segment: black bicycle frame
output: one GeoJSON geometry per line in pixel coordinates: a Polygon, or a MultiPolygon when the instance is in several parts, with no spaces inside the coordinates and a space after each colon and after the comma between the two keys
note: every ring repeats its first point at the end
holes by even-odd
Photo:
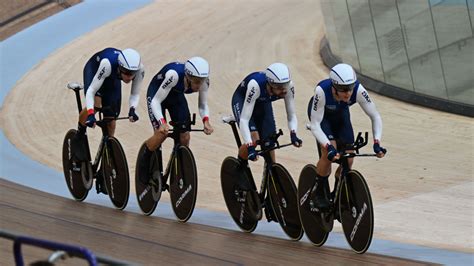
{"type": "MultiPolygon", "coordinates": [[[[267,182],[269,182],[270,175],[272,175],[272,167],[274,162],[270,154],[270,151],[291,145],[292,144],[287,144],[281,145],[278,143],[277,138],[284,134],[280,128],[279,132],[274,134],[271,138],[275,140],[275,146],[258,151],[258,155],[263,157],[265,161],[264,166],[264,170],[260,187],[260,192],[257,191],[261,202],[264,202],[267,192],[267,182]]],[[[238,149],[242,145],[236,124],[236,121],[230,121],[227,123],[231,126],[236,142],[238,149]]],[[[248,171],[250,178],[250,182],[252,187],[256,190],[256,185],[251,171],[248,171]]],[[[276,182],[280,182],[280,180],[276,178],[276,182]]],[[[283,186],[278,186],[283,190],[283,186]]],[[[286,195],[285,191],[282,192],[286,195]]],[[[256,143],[259,144],[259,142],[256,143]]]]}
{"type": "MultiPolygon", "coordinates": [[[[359,154],[359,149],[365,146],[368,142],[368,132],[365,132],[365,137],[362,137],[362,133],[359,132],[354,143],[349,145],[348,145],[339,151],[341,155],[340,159],[335,161],[341,165],[341,172],[340,179],[336,178],[335,191],[336,192],[334,197],[333,202],[337,202],[340,196],[340,190],[341,192],[340,186],[343,182],[347,187],[347,175],[350,170],[348,159],[353,157],[360,156],[374,156],[374,154],[359,154]],[[348,150],[355,151],[355,153],[347,153],[348,150]]],[[[352,193],[348,193],[348,203],[353,201],[352,195],[354,195],[353,190],[352,193]]]]}
{"type": "MultiPolygon", "coordinates": [[[[164,173],[163,172],[162,149],[161,144],[156,151],[158,158],[158,168],[163,179],[163,184],[167,184],[166,183],[170,174],[171,169],[171,165],[176,159],[178,150],[181,145],[180,138],[180,134],[188,131],[188,130],[179,129],[183,126],[188,126],[195,125],[196,114],[194,113],[191,121],[187,122],[179,123],[175,123],[169,122],[174,128],[168,133],[167,138],[169,137],[173,139],[174,143],[171,154],[164,173]]],[[[204,131],[199,129],[190,129],[189,131],[204,131]]]]}
{"type": "MultiPolygon", "coordinates": [[[[108,123],[113,120],[128,119],[128,117],[113,118],[102,118],[102,110],[99,110],[99,120],[95,123],[101,128],[102,132],[102,138],[93,163],[92,162],[92,167],[93,173],[96,173],[98,169],[100,161],[102,157],[103,150],[108,141],[109,138],[108,123]]],[[[82,105],[79,91],[83,88],[81,87],[70,88],[75,92],[78,113],[80,114],[82,110],[82,105]]],[[[91,159],[91,155],[89,143],[87,140],[87,133],[86,136],[86,150],[89,162],[91,159]]]]}

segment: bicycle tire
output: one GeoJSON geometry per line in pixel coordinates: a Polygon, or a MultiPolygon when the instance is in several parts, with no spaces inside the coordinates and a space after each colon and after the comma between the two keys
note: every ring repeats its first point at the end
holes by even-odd
{"type": "MultiPolygon", "coordinates": [[[[253,232],[258,224],[258,220],[255,214],[257,212],[250,210],[251,206],[248,206],[247,201],[241,202],[238,201],[238,195],[241,191],[239,187],[240,178],[247,178],[247,183],[249,180],[246,171],[242,171],[240,162],[235,158],[230,156],[225,158],[221,166],[221,187],[226,205],[227,208],[233,220],[242,231],[249,233],[253,232]]],[[[251,204],[257,205],[260,210],[260,218],[261,216],[261,204],[258,195],[256,191],[250,191],[255,194],[249,198],[255,199],[256,202],[251,204]]]]}
{"type": "Polygon", "coordinates": [[[170,184],[169,189],[172,208],[177,218],[181,222],[185,222],[190,219],[194,210],[197,197],[197,170],[195,160],[191,150],[186,146],[180,146],[177,151],[174,163],[172,163],[170,171],[170,184]]]}
{"type": "Polygon", "coordinates": [[[272,166],[270,175],[267,182],[270,201],[277,220],[285,233],[291,239],[296,241],[300,240],[304,233],[298,211],[297,188],[290,174],[283,165],[275,162],[272,166]]]}
{"type": "Polygon", "coordinates": [[[73,153],[71,145],[72,138],[76,135],[77,131],[76,129],[70,129],[66,134],[63,141],[62,153],[62,157],[63,171],[65,179],[68,189],[72,196],[76,201],[83,201],[87,196],[89,190],[84,186],[83,177],[84,171],[84,167],[82,163],[74,162],[72,159],[72,155],[73,153]],[[79,166],[76,164],[82,164],[79,166]]]}
{"type": "Polygon", "coordinates": [[[326,241],[330,233],[323,229],[321,216],[317,213],[311,211],[310,202],[310,195],[316,181],[315,179],[316,173],[316,167],[311,164],[307,164],[302,170],[300,174],[298,185],[298,209],[303,228],[308,238],[314,245],[319,247],[323,245],[326,241]]]}
{"type": "Polygon", "coordinates": [[[346,239],[353,251],[359,254],[362,254],[366,252],[370,246],[373,234],[374,220],[374,214],[372,201],[368,185],[360,172],[351,169],[341,185],[339,204],[339,210],[341,222],[346,239]]]}
{"type": "Polygon", "coordinates": [[[116,209],[123,210],[126,206],[128,202],[130,188],[129,171],[125,154],[119,141],[114,137],[109,137],[105,146],[104,146],[102,158],[102,170],[104,181],[110,200],[116,209]]]}
{"type": "Polygon", "coordinates": [[[141,146],[138,153],[136,162],[135,173],[135,188],[137,200],[139,207],[143,214],[149,216],[154,212],[161,197],[162,191],[162,181],[159,166],[159,160],[156,150],[152,155],[150,159],[150,171],[157,184],[156,186],[148,184],[146,186],[141,183],[139,177],[141,175],[140,170],[138,166],[141,160],[143,160],[144,149],[145,141],[141,146]]]}

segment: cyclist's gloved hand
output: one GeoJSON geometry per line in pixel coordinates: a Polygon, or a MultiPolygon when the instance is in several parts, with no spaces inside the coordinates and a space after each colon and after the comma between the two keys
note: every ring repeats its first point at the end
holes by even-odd
{"type": "Polygon", "coordinates": [[[86,125],[86,126],[90,127],[94,127],[96,123],[96,121],[94,113],[89,113],[89,114],[85,123],[86,125]]]}
{"type": "Polygon", "coordinates": [[[378,155],[376,156],[380,158],[383,157],[387,152],[387,150],[385,148],[381,147],[379,141],[375,141],[374,145],[373,143],[373,148],[374,152],[378,155]]]}
{"type": "Polygon", "coordinates": [[[329,161],[333,161],[336,156],[338,153],[334,146],[330,144],[328,145],[327,146],[328,153],[327,157],[329,161]]]}
{"type": "Polygon", "coordinates": [[[251,145],[248,145],[247,147],[248,155],[248,159],[253,161],[257,160],[258,155],[257,154],[256,149],[255,151],[255,146],[251,145]]]}
{"type": "Polygon", "coordinates": [[[135,122],[139,120],[139,118],[137,114],[135,113],[135,109],[132,105],[132,107],[130,107],[128,115],[130,123],[131,122],[135,122]]]}
{"type": "Polygon", "coordinates": [[[291,139],[291,143],[295,146],[298,147],[302,146],[302,141],[301,139],[297,137],[296,132],[292,131],[290,134],[291,139]]]}

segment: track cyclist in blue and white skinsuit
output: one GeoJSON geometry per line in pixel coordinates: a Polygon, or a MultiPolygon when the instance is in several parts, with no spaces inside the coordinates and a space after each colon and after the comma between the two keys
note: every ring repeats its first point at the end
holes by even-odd
{"type": "MultiPolygon", "coordinates": [[[[282,63],[274,63],[269,66],[265,72],[255,72],[248,75],[240,84],[235,91],[232,98],[232,108],[235,119],[239,126],[240,132],[244,143],[239,150],[239,158],[245,160],[249,159],[255,161],[258,157],[255,148],[257,140],[267,138],[276,132],[276,128],[272,105],[274,100],[284,99],[287,115],[288,124],[292,144],[297,147],[302,147],[302,141],[297,136],[297,120],[294,103],[295,91],[288,67],[282,63]]],[[[274,143],[265,143],[264,147],[273,147],[274,143]]],[[[274,151],[271,151],[271,155],[274,161],[275,157],[274,151]]]]}
{"type": "MultiPolygon", "coordinates": [[[[78,161],[83,161],[87,160],[85,142],[86,126],[90,127],[94,127],[96,122],[95,113],[95,108],[101,108],[105,118],[117,118],[120,113],[122,91],[121,90],[121,81],[128,83],[132,82],[130,99],[129,100],[129,111],[128,115],[131,122],[135,122],[139,119],[135,111],[138,105],[139,99],[139,92],[142,81],[144,77],[144,67],[141,63],[141,57],[137,51],[129,48],[122,51],[114,48],[107,48],[94,54],[87,62],[83,70],[83,77],[86,107],[81,112],[79,116],[78,131],[72,142],[76,152],[75,156],[78,161]]],[[[116,125],[115,121],[111,121],[108,125],[108,132],[110,136],[114,135],[116,125]]],[[[97,177],[98,191],[106,193],[105,189],[101,184],[101,177],[97,177]]]]}
{"type": "MultiPolygon", "coordinates": [[[[318,184],[314,201],[315,205],[320,209],[325,209],[329,208],[329,196],[330,192],[328,178],[331,173],[331,162],[339,159],[340,155],[337,151],[336,139],[338,139],[344,144],[350,144],[354,143],[354,135],[350,117],[349,107],[356,103],[358,103],[366,114],[370,117],[372,124],[372,130],[374,142],[373,149],[379,158],[383,158],[387,151],[380,144],[382,133],[382,119],[367,91],[357,79],[356,74],[352,67],[347,64],[337,64],[331,69],[330,78],[320,81],[315,90],[315,94],[311,99],[308,106],[308,115],[311,121],[310,125],[312,133],[319,144],[321,149],[321,156],[317,164],[317,174],[316,179],[318,184]]],[[[336,177],[340,176],[340,166],[336,171],[336,177]]],[[[349,158],[349,167],[352,167],[353,158],[349,158]]]]}
{"type": "MultiPolygon", "coordinates": [[[[111,117],[115,118],[119,116],[121,104],[121,81],[128,83],[132,82],[131,93],[129,103],[129,117],[131,122],[138,120],[135,110],[139,101],[139,94],[140,86],[144,77],[144,70],[139,53],[133,49],[126,49],[122,51],[114,48],[107,48],[93,55],[87,62],[83,70],[83,76],[86,108],[82,110],[79,116],[78,135],[79,138],[84,136],[86,132],[86,126],[94,127],[96,122],[95,115],[95,108],[104,108],[104,117],[111,117]]],[[[109,135],[113,137],[115,130],[115,123],[113,120],[109,125],[109,135]]],[[[85,151],[78,156],[85,160],[85,151]]]]}
{"type": "MultiPolygon", "coordinates": [[[[200,57],[192,57],[184,63],[178,62],[173,62],[166,65],[154,76],[149,85],[147,93],[147,104],[149,117],[155,133],[146,141],[143,153],[143,158],[139,163],[139,173],[147,173],[150,166],[150,161],[152,153],[163,143],[167,136],[169,128],[165,116],[165,110],[168,110],[172,122],[185,123],[190,122],[191,118],[185,94],[189,94],[199,92],[198,99],[198,104],[199,112],[203,122],[205,134],[209,135],[213,132],[213,128],[210,124],[209,119],[209,110],[207,102],[207,98],[209,86],[209,65],[207,61],[200,57]]],[[[180,141],[181,145],[189,145],[190,140],[189,125],[185,128],[181,128],[186,132],[180,134],[180,141]]],[[[139,177],[141,183],[146,185],[150,180],[150,176],[141,174],[139,177]]]]}
{"type": "MultiPolygon", "coordinates": [[[[135,111],[139,102],[139,90],[144,77],[144,67],[141,63],[141,57],[137,51],[129,48],[122,51],[114,48],[107,48],[91,56],[83,70],[86,107],[86,111],[81,112],[80,122],[90,127],[95,126],[94,107],[100,107],[105,108],[104,113],[104,117],[118,117],[120,113],[122,91],[121,90],[121,80],[127,84],[132,82],[131,91],[129,102],[129,118],[131,122],[137,121],[138,117],[135,111]],[[87,119],[84,113],[87,112],[87,119]]],[[[109,135],[113,137],[115,130],[115,120],[109,124],[109,135]]]]}

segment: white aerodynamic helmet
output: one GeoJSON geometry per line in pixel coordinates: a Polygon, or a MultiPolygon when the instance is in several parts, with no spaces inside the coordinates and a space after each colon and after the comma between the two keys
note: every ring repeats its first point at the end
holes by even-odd
{"type": "Polygon", "coordinates": [[[267,67],[267,68],[265,72],[266,78],[269,83],[274,84],[288,84],[291,80],[289,69],[286,64],[280,63],[274,63],[267,67]]]}
{"type": "Polygon", "coordinates": [[[193,57],[189,59],[188,59],[185,64],[185,73],[188,75],[195,77],[201,78],[205,78],[209,77],[209,65],[207,61],[201,57],[193,57]]]}
{"type": "Polygon", "coordinates": [[[347,64],[341,63],[336,65],[331,69],[330,74],[330,78],[332,82],[335,89],[342,92],[351,91],[354,89],[357,79],[356,74],[352,67],[347,64]]]}
{"type": "Polygon", "coordinates": [[[135,74],[139,69],[141,60],[140,55],[136,50],[129,48],[127,48],[119,53],[118,60],[119,67],[121,72],[123,72],[127,74],[135,74]]]}

